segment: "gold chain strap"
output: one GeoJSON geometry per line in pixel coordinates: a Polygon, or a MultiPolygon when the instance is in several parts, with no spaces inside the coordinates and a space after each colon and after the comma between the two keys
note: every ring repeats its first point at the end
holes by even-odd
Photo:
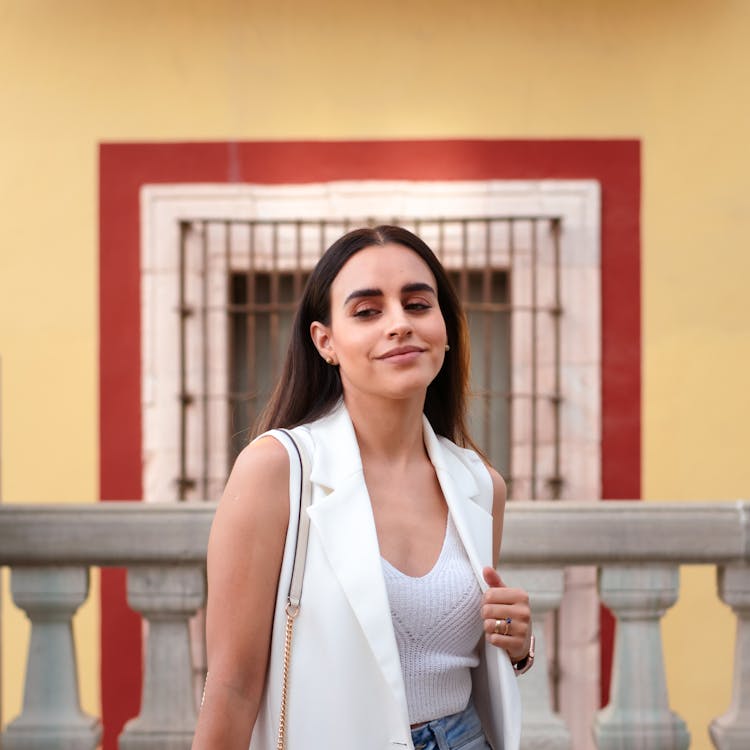
{"type": "Polygon", "coordinates": [[[309,530],[309,517],[306,512],[311,502],[310,464],[306,452],[292,432],[282,430],[292,442],[298,455],[300,466],[299,519],[297,533],[297,541],[295,549],[287,602],[285,610],[286,617],[279,722],[277,741],[277,750],[285,750],[286,742],[287,703],[292,639],[294,621],[299,612],[309,530]]]}
{"type": "Polygon", "coordinates": [[[296,607],[289,603],[286,608],[286,620],[283,664],[279,724],[277,739],[277,750],[285,750],[286,738],[286,719],[287,697],[292,637],[294,621],[300,608],[296,607]]]}

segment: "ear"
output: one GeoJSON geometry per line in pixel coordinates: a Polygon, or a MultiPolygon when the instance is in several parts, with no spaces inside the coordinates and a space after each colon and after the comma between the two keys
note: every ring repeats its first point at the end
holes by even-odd
{"type": "Polygon", "coordinates": [[[310,333],[313,343],[323,359],[330,364],[337,364],[337,360],[333,346],[332,337],[330,327],[326,326],[318,321],[313,321],[310,326],[310,333]]]}

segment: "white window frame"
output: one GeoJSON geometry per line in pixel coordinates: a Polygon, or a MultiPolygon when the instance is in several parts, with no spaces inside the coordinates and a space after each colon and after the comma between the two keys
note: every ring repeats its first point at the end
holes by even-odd
{"type": "MultiPolygon", "coordinates": [[[[601,497],[601,317],[600,186],[593,180],[487,181],[453,182],[385,181],[346,181],[295,185],[225,184],[144,185],[141,190],[141,320],[143,450],[143,489],[145,502],[176,500],[175,480],[179,473],[179,328],[178,307],[180,222],[207,219],[246,220],[367,218],[371,217],[432,218],[514,216],[520,217],[557,216],[563,221],[560,240],[561,284],[561,390],[565,396],[561,405],[560,434],[562,499],[597,500],[601,497]]],[[[574,738],[583,740],[582,747],[593,747],[588,728],[599,701],[598,602],[594,569],[566,570],[566,595],[559,613],[562,711],[574,738]]],[[[226,336],[221,333],[227,316],[219,316],[209,324],[217,329],[210,339],[218,349],[211,352],[211,382],[226,383],[226,336]]],[[[217,426],[210,437],[214,460],[225,465],[228,448],[225,405],[218,404],[210,423],[217,426]]],[[[515,335],[511,366],[512,387],[514,391],[531,355],[522,347],[523,337],[515,335]]],[[[220,304],[226,292],[226,263],[209,271],[209,283],[220,304]]],[[[512,424],[512,450],[523,450],[530,437],[527,423],[512,424]]],[[[224,257],[221,249],[209,257],[224,257]]]]}

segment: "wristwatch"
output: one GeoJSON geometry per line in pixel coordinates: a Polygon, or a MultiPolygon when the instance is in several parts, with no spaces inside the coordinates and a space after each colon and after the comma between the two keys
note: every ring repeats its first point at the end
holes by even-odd
{"type": "Polygon", "coordinates": [[[514,670],[517,676],[524,674],[531,668],[534,662],[535,652],[535,637],[532,633],[530,640],[530,645],[528,655],[513,664],[514,670]]]}

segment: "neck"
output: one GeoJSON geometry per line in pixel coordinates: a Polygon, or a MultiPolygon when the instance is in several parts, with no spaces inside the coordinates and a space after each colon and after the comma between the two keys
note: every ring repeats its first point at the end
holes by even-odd
{"type": "Polygon", "coordinates": [[[404,462],[424,456],[422,412],[424,399],[405,399],[401,400],[381,399],[370,399],[366,397],[348,397],[345,393],[344,400],[356,433],[362,459],[386,460],[390,462],[404,462]]]}

